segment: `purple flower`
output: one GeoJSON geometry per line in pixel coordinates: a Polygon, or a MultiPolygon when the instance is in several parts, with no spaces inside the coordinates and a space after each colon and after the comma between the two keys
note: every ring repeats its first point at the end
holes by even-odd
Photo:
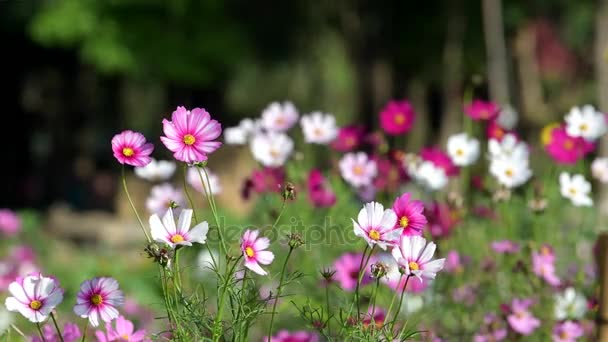
{"type": "Polygon", "coordinates": [[[511,304],[510,309],[512,313],[507,316],[507,320],[511,328],[516,332],[525,336],[529,335],[540,326],[540,322],[528,309],[533,303],[533,301],[529,299],[514,299],[511,304]]]}

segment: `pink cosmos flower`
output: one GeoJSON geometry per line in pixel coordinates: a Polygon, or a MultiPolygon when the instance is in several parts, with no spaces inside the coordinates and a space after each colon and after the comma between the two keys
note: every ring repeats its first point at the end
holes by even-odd
{"type": "Polygon", "coordinates": [[[584,330],[581,324],[571,321],[564,321],[566,322],[559,323],[554,326],[552,337],[554,342],[574,342],[578,339],[584,335],[584,330]]]}
{"type": "Polygon", "coordinates": [[[446,204],[434,201],[429,204],[425,207],[425,217],[427,217],[431,235],[436,238],[440,238],[447,237],[455,226],[460,222],[460,213],[446,204]]]}
{"type": "Polygon", "coordinates": [[[49,316],[52,311],[63,299],[63,290],[61,289],[57,280],[51,277],[45,277],[40,273],[29,275],[23,278],[19,277],[15,281],[10,284],[8,289],[11,296],[5,299],[5,305],[8,311],[18,312],[30,321],[36,323],[45,321],[49,316]]]}
{"type": "Polygon", "coordinates": [[[143,167],[150,163],[151,159],[150,155],[154,148],[151,143],[147,143],[143,134],[129,130],[127,130],[118,134],[113,137],[111,143],[114,156],[120,163],[138,167],[143,167]]]}
{"type": "Polygon", "coordinates": [[[270,240],[265,237],[258,237],[260,231],[256,230],[252,231],[250,230],[246,230],[241,239],[241,248],[245,261],[244,266],[256,273],[260,275],[265,275],[268,273],[261,268],[260,264],[269,265],[274,259],[274,254],[270,251],[266,251],[270,244],[270,240]]]}
{"type": "Polygon", "coordinates": [[[459,169],[452,161],[448,154],[447,154],[440,149],[436,147],[429,147],[421,149],[420,156],[423,160],[429,161],[439,168],[443,169],[448,177],[455,176],[459,174],[459,169]]]}
{"type": "Polygon", "coordinates": [[[181,211],[178,221],[176,225],[173,213],[173,209],[168,209],[161,220],[157,214],[152,215],[149,219],[149,223],[151,230],[151,238],[158,242],[165,243],[171,248],[177,248],[177,246],[191,246],[195,243],[205,244],[209,227],[206,221],[201,222],[190,230],[190,227],[193,213],[193,209],[185,209],[181,211]]]}
{"type": "MultiPolygon", "coordinates": [[[[333,277],[333,280],[337,281],[340,287],[346,291],[353,291],[355,290],[361,265],[362,253],[345,253],[338,258],[334,263],[333,269],[336,271],[333,277]]],[[[365,269],[361,282],[361,286],[369,284],[372,280],[369,267],[365,269]]],[[[369,260],[372,262],[373,257],[369,260]]]]}
{"type": "Polygon", "coordinates": [[[549,142],[544,146],[549,155],[559,164],[574,164],[586,155],[594,150],[595,146],[593,143],[587,141],[581,137],[572,137],[568,135],[564,127],[559,126],[552,129],[550,133],[550,137],[549,142]]]}
{"type": "Polygon", "coordinates": [[[397,221],[394,229],[401,229],[401,235],[422,235],[422,230],[427,223],[427,219],[424,215],[424,203],[417,200],[411,200],[411,193],[405,193],[396,199],[393,205],[393,210],[397,216],[397,221]]]}
{"type": "Polygon", "coordinates": [[[484,318],[484,325],[481,332],[475,335],[473,341],[476,342],[496,342],[505,340],[507,336],[507,330],[504,326],[502,322],[497,315],[493,314],[487,314],[484,318]]]}
{"type": "Polygon", "coordinates": [[[331,188],[331,187],[325,178],[319,170],[314,169],[309,172],[307,186],[308,184],[308,196],[311,203],[316,207],[330,207],[334,205],[336,201],[336,195],[331,188]]]}
{"type": "Polygon", "coordinates": [[[546,249],[540,253],[532,252],[532,268],[534,273],[539,277],[544,280],[550,285],[554,287],[560,286],[561,282],[555,273],[555,258],[552,252],[546,252],[549,250],[546,249]]]}
{"type": "Polygon", "coordinates": [[[151,188],[150,195],[146,200],[146,209],[152,214],[163,215],[174,203],[179,208],[183,207],[185,204],[184,196],[181,190],[176,188],[171,183],[162,183],[151,188]]]}
{"type": "Polygon", "coordinates": [[[516,132],[512,130],[508,130],[500,126],[495,120],[489,122],[486,128],[486,135],[488,139],[488,140],[493,139],[498,141],[501,142],[504,137],[508,134],[510,134],[516,137],[517,137],[517,133],[516,132]]]}
{"type": "Polygon", "coordinates": [[[285,179],[285,172],[282,167],[276,168],[271,168],[267,167],[260,170],[254,170],[249,178],[245,180],[241,193],[244,199],[250,199],[252,191],[256,193],[267,193],[278,192],[285,179]]]}
{"type": "MultiPolygon", "coordinates": [[[[58,342],[62,341],[67,342],[75,342],[79,340],[82,336],[79,328],[76,324],[69,322],[64,324],[62,331],[62,340],[58,335],[55,327],[50,324],[46,324],[42,329],[43,334],[45,342],[58,342]]],[[[31,342],[43,342],[42,338],[37,335],[31,337],[31,342]]]]}
{"type": "Polygon", "coordinates": [[[383,326],[386,319],[386,312],[381,308],[376,308],[373,312],[371,307],[369,307],[368,312],[364,316],[362,320],[363,328],[366,329],[381,329],[383,326]]]}
{"type": "Polygon", "coordinates": [[[0,233],[10,236],[17,234],[21,229],[22,224],[20,217],[16,213],[9,209],[0,209],[0,233]]]}
{"type": "Polygon", "coordinates": [[[495,252],[503,254],[514,254],[519,252],[520,250],[520,245],[517,243],[513,241],[509,240],[501,240],[499,241],[495,241],[491,243],[491,247],[495,252]]]}
{"type": "Polygon", "coordinates": [[[493,102],[480,100],[473,100],[472,102],[464,107],[464,112],[472,119],[476,121],[483,120],[493,120],[497,117],[500,112],[499,106],[493,102]]]}
{"type": "Polygon", "coordinates": [[[360,126],[353,125],[344,127],[339,130],[338,135],[331,144],[332,148],[337,151],[342,152],[349,152],[354,150],[358,148],[362,143],[364,136],[364,129],[360,126]]]}
{"type": "Polygon", "coordinates": [[[142,329],[135,331],[133,323],[122,316],[119,316],[116,321],[114,330],[111,323],[106,323],[106,333],[97,330],[95,334],[99,342],[120,341],[138,342],[143,341],[152,341],[145,338],[146,331],[142,329]]]}
{"type": "Polygon", "coordinates": [[[340,172],[344,180],[354,187],[360,187],[370,185],[377,173],[377,166],[375,162],[369,158],[367,154],[363,152],[358,152],[356,153],[346,153],[341,159],[339,163],[340,172]]]}
{"type": "Polygon", "coordinates": [[[450,273],[461,273],[464,269],[463,261],[462,261],[459,253],[455,250],[452,250],[447,253],[445,265],[445,270],[450,273]]]}
{"type": "Polygon", "coordinates": [[[468,306],[473,305],[477,300],[479,291],[479,286],[475,284],[465,284],[457,288],[456,287],[452,293],[452,299],[456,302],[462,303],[468,306]]]}
{"type": "Polygon", "coordinates": [[[401,232],[398,230],[394,229],[397,221],[397,217],[391,208],[385,210],[382,204],[375,202],[371,202],[364,205],[358,215],[357,222],[352,218],[355,236],[363,237],[371,248],[373,245],[377,245],[385,251],[387,246],[396,244],[398,238],[401,232]]]}
{"type": "Polygon", "coordinates": [[[513,299],[510,308],[511,313],[507,316],[507,320],[511,328],[516,332],[525,336],[529,335],[540,326],[540,321],[527,309],[533,304],[532,300],[528,299],[513,299]]]}
{"type": "Polygon", "coordinates": [[[373,187],[378,191],[394,192],[392,191],[399,187],[404,181],[408,179],[407,173],[403,165],[403,162],[390,158],[382,157],[377,155],[373,155],[372,158],[376,163],[378,171],[376,176],[373,181],[373,187]]]}
{"type": "MultiPolygon", "coordinates": [[[[290,332],[286,330],[281,330],[274,336],[270,337],[271,342],[319,342],[319,336],[315,333],[307,331],[302,331],[290,332]]],[[[267,336],[262,339],[263,342],[269,341],[267,336]]]]}
{"type": "Polygon", "coordinates": [[[221,126],[216,120],[211,119],[210,115],[205,109],[195,108],[188,112],[184,106],[179,106],[172,114],[171,121],[163,119],[163,130],[165,135],[160,138],[163,143],[170,151],[174,152],[174,158],[185,163],[193,163],[208,160],[208,154],[213,152],[221,146],[221,142],[213,140],[219,137],[222,131],[221,126]]]}
{"type": "Polygon", "coordinates": [[[285,101],[284,103],[274,102],[268,105],[263,111],[261,115],[261,125],[267,130],[275,132],[285,132],[298,122],[299,114],[295,106],[290,101],[285,101]]]}
{"type": "Polygon", "coordinates": [[[39,268],[36,264],[34,252],[29,246],[13,246],[10,253],[5,259],[0,260],[0,291],[8,290],[9,285],[18,277],[24,277],[30,274],[39,273],[39,268]]]}
{"type": "Polygon", "coordinates": [[[405,270],[404,274],[408,276],[415,276],[420,279],[435,279],[436,273],[444,268],[445,258],[432,260],[433,255],[437,246],[432,242],[427,243],[423,237],[419,236],[402,236],[398,246],[392,249],[392,255],[399,265],[405,270]]]}
{"type": "Polygon", "coordinates": [[[415,113],[409,101],[406,100],[402,101],[398,101],[392,100],[382,110],[380,114],[380,125],[385,132],[390,135],[398,135],[406,133],[412,129],[415,118],[415,113]]]}
{"type": "Polygon", "coordinates": [[[86,280],[81,283],[80,290],[77,295],[77,303],[73,309],[75,314],[83,318],[88,318],[90,323],[94,327],[98,327],[100,317],[103,322],[109,322],[118,317],[119,313],[116,307],[122,305],[124,301],[124,296],[122,292],[119,288],[119,284],[115,279],[107,277],[96,277],[89,280],[86,280]]]}

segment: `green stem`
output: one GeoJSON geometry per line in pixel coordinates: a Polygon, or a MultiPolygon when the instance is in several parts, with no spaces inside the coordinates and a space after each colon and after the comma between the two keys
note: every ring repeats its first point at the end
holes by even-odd
{"type": "Polygon", "coordinates": [[[185,162],[184,166],[183,179],[183,184],[184,192],[186,196],[193,211],[193,217],[196,225],[197,223],[198,225],[198,220],[196,214],[194,203],[188,189],[187,178],[188,166],[185,162]]]}
{"type": "Polygon", "coordinates": [[[176,245],[174,260],[174,278],[173,276],[174,282],[174,286],[179,293],[181,294],[181,278],[179,264],[179,253],[180,249],[176,245]]]}
{"type": "MultiPolygon", "coordinates": [[[[398,292],[396,289],[393,295],[388,309],[386,313],[385,322],[384,320],[383,325],[385,324],[387,320],[390,316],[391,311],[396,298],[398,294],[398,292]]],[[[400,284],[403,277],[403,274],[401,274],[397,284],[397,289],[399,285],[400,284]]]]}
{"type": "Polygon", "coordinates": [[[393,320],[392,319],[390,330],[391,328],[391,334],[394,329],[394,326],[396,322],[398,315],[401,309],[402,304],[405,294],[408,282],[411,276],[412,275],[408,275],[402,291],[401,294],[399,302],[399,304],[395,313],[393,320]]]}
{"type": "Polygon", "coordinates": [[[37,331],[38,331],[43,342],[46,342],[46,340],[40,326],[40,323],[36,323],[37,331]]]}
{"type": "Polygon", "coordinates": [[[235,262],[231,269],[228,272],[228,263],[227,261],[226,270],[227,272],[225,276],[225,281],[222,286],[222,290],[219,301],[218,306],[218,312],[216,318],[214,322],[213,335],[213,341],[218,341],[221,336],[221,322],[223,314],[224,308],[225,295],[226,295],[229,283],[231,281],[234,270],[236,266],[239,262],[240,258],[235,261],[235,262]]]}
{"type": "Polygon", "coordinates": [[[55,317],[53,313],[52,311],[50,314],[53,323],[58,335],[61,342],[64,342],[63,336],[60,329],[58,325],[55,317]]]}
{"type": "Polygon", "coordinates": [[[282,202],[281,208],[277,217],[275,221],[271,227],[271,231],[272,230],[275,228],[279,221],[282,215],[285,208],[286,201],[284,198],[282,202]]]}
{"type": "Polygon", "coordinates": [[[380,278],[376,279],[376,284],[375,289],[372,296],[372,302],[371,319],[375,321],[373,317],[374,317],[376,306],[376,300],[378,292],[380,279],[378,279],[380,278]]]}
{"type": "MultiPolygon", "coordinates": [[[[361,282],[365,273],[365,270],[373,253],[376,246],[375,244],[370,251],[370,252],[364,264],[363,263],[360,266],[357,284],[356,291],[356,299],[357,311],[358,317],[357,315],[357,320],[359,320],[360,316],[360,297],[359,290],[361,282]]],[[[365,250],[362,258],[362,262],[363,262],[363,257],[365,256],[365,250]]],[[[366,251],[369,247],[369,244],[366,248],[366,251]]]]}
{"type": "Polygon", "coordinates": [[[325,290],[326,302],[327,317],[327,321],[326,322],[328,331],[328,335],[331,336],[331,326],[330,322],[331,316],[330,311],[330,307],[329,290],[330,284],[331,283],[327,282],[325,290]]]}
{"type": "Polygon", "coordinates": [[[149,236],[143,223],[138,213],[130,196],[127,185],[126,178],[125,170],[125,166],[123,164],[122,169],[122,184],[128,200],[132,209],[135,214],[138,221],[143,232],[146,237],[146,238],[149,243],[152,241],[149,236]]]}
{"type": "Polygon", "coordinates": [[[198,174],[201,182],[203,186],[204,193],[209,205],[214,217],[217,226],[220,242],[224,251],[225,255],[228,255],[228,250],[226,246],[221,228],[219,217],[218,217],[214,199],[210,186],[208,174],[205,168],[203,166],[203,171],[205,175],[206,183],[203,178],[199,168],[197,167],[198,174]]]}
{"type": "Polygon", "coordinates": [[[171,328],[173,325],[172,321],[173,322],[168,293],[168,287],[166,283],[166,273],[163,267],[161,266],[159,270],[159,275],[161,283],[161,289],[163,293],[163,298],[165,303],[165,307],[167,312],[167,317],[169,321],[171,328]]]}
{"type": "Polygon", "coordinates": [[[88,320],[86,320],[84,324],[83,331],[82,342],[85,342],[86,337],[88,328],[88,320]]]}
{"type": "Polygon", "coordinates": [[[274,319],[276,311],[277,304],[281,293],[284,280],[284,276],[286,268],[286,266],[291,255],[293,251],[293,247],[290,247],[289,251],[282,266],[279,285],[277,289],[277,293],[276,298],[273,305],[268,333],[268,342],[271,342],[272,331],[274,319]]]}

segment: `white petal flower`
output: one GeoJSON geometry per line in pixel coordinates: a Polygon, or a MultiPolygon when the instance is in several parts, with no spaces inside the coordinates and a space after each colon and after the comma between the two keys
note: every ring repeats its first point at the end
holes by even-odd
{"type": "Polygon", "coordinates": [[[300,121],[302,128],[305,140],[308,143],[327,144],[333,141],[336,137],[338,133],[338,128],[336,124],[334,116],[330,114],[326,114],[319,112],[314,112],[302,117],[300,121]]]}
{"type": "Polygon", "coordinates": [[[412,167],[409,171],[411,176],[422,186],[431,191],[435,191],[443,189],[448,183],[448,178],[446,174],[444,169],[438,167],[430,161],[423,161],[412,167]]]}
{"type": "Polygon", "coordinates": [[[496,121],[498,125],[504,129],[509,130],[514,129],[518,121],[518,114],[515,110],[511,105],[507,104],[502,107],[496,121]]]}
{"type": "Polygon", "coordinates": [[[518,141],[516,136],[512,134],[506,134],[501,141],[494,139],[490,139],[488,143],[489,155],[490,160],[507,157],[510,157],[516,159],[529,159],[529,150],[526,144],[522,141],[518,141]]]}
{"type": "Polygon", "coordinates": [[[474,138],[470,137],[465,133],[462,133],[453,135],[448,138],[447,149],[449,155],[455,165],[460,166],[468,166],[474,163],[479,158],[479,141],[474,138]]]}
{"type": "Polygon", "coordinates": [[[586,105],[581,108],[577,107],[573,107],[565,117],[566,125],[566,132],[573,137],[582,137],[589,141],[594,141],[606,133],[607,125],[605,115],[595,110],[594,106],[586,105]]]}
{"type": "Polygon", "coordinates": [[[217,195],[222,192],[222,188],[219,179],[219,177],[208,169],[206,171],[208,178],[209,186],[207,187],[207,180],[205,176],[205,171],[199,169],[195,166],[188,168],[187,175],[187,182],[197,191],[201,193],[206,194],[205,188],[210,188],[212,195],[217,195]],[[202,179],[204,183],[200,181],[202,179]]]}
{"type": "Polygon", "coordinates": [[[557,294],[553,297],[555,298],[554,315],[557,320],[574,319],[582,319],[587,311],[587,302],[585,297],[581,294],[576,292],[575,288],[569,287],[562,293],[557,294]]]}
{"type": "Polygon", "coordinates": [[[360,187],[371,184],[374,178],[377,174],[377,166],[374,160],[369,159],[366,153],[362,152],[355,153],[346,153],[341,159],[339,163],[340,172],[345,181],[355,187],[360,187]]]}
{"type": "Polygon", "coordinates": [[[560,187],[560,191],[563,197],[570,199],[574,206],[593,206],[593,200],[590,196],[591,192],[591,184],[580,173],[572,176],[566,172],[562,172],[559,177],[560,187]]]}
{"type": "Polygon", "coordinates": [[[261,131],[261,124],[260,120],[254,120],[246,118],[241,120],[238,126],[233,127],[229,127],[224,130],[224,140],[226,144],[231,145],[243,145],[247,143],[253,136],[261,131]]]}
{"type": "Polygon", "coordinates": [[[513,156],[502,156],[504,157],[492,159],[490,165],[490,172],[497,180],[500,184],[510,189],[517,187],[527,182],[532,175],[532,171],[529,167],[529,163],[527,159],[518,158],[513,156]]]}
{"type": "Polygon", "coordinates": [[[207,234],[209,229],[208,224],[205,220],[191,229],[190,228],[193,211],[190,209],[183,209],[180,214],[177,225],[175,221],[172,209],[168,209],[162,219],[156,214],[152,215],[149,220],[151,231],[151,235],[154,240],[158,242],[166,243],[169,247],[174,248],[179,245],[186,246],[190,246],[194,243],[205,243],[207,234]]]}
{"type": "Polygon", "coordinates": [[[279,167],[284,165],[293,150],[293,142],[290,137],[283,133],[268,132],[266,133],[260,133],[254,136],[251,142],[250,147],[254,158],[263,165],[267,167],[279,167]]]}
{"type": "Polygon", "coordinates": [[[151,214],[156,213],[154,214],[162,215],[171,206],[171,202],[175,202],[179,207],[183,207],[185,203],[183,194],[182,194],[181,190],[177,189],[169,183],[164,183],[159,185],[154,186],[151,190],[150,195],[146,200],[146,207],[151,214]]]}
{"type": "Polygon", "coordinates": [[[599,181],[604,184],[608,183],[608,158],[604,157],[602,158],[596,158],[593,162],[591,166],[591,169],[593,177],[597,179],[599,181]]]}
{"type": "Polygon", "coordinates": [[[262,125],[266,130],[276,132],[284,132],[290,129],[298,120],[299,115],[297,110],[293,104],[287,101],[282,104],[275,102],[271,103],[268,107],[265,108],[261,115],[262,125]]]}
{"type": "Polygon", "coordinates": [[[423,237],[419,236],[402,236],[401,240],[397,246],[393,248],[392,255],[397,262],[405,271],[404,275],[411,276],[417,276],[420,280],[427,279],[435,279],[437,273],[444,268],[445,258],[432,260],[434,253],[436,249],[436,245],[432,242],[427,243],[423,237]]]}
{"type": "Polygon", "coordinates": [[[176,169],[176,165],[174,161],[158,160],[152,159],[150,163],[143,167],[136,167],[134,171],[137,176],[143,179],[153,182],[164,181],[172,177],[176,169]]]}
{"type": "Polygon", "coordinates": [[[392,209],[384,209],[382,204],[375,202],[371,202],[364,205],[358,215],[357,221],[353,220],[354,233],[357,236],[363,237],[371,248],[375,244],[385,251],[387,246],[394,245],[401,234],[400,230],[395,228],[397,217],[392,209]]]}

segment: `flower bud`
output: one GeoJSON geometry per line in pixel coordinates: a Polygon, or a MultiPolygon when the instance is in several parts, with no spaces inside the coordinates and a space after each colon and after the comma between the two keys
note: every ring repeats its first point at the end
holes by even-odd
{"type": "Polygon", "coordinates": [[[385,263],[381,262],[377,262],[371,265],[371,276],[376,279],[378,279],[384,277],[388,272],[388,267],[385,263]]]}
{"type": "Polygon", "coordinates": [[[295,249],[299,247],[304,244],[304,242],[300,234],[298,233],[291,233],[288,237],[289,239],[288,244],[291,249],[295,249]]]}
{"type": "Polygon", "coordinates": [[[296,190],[294,184],[290,182],[286,182],[283,187],[282,192],[282,196],[284,200],[294,200],[296,197],[296,190]]]}

